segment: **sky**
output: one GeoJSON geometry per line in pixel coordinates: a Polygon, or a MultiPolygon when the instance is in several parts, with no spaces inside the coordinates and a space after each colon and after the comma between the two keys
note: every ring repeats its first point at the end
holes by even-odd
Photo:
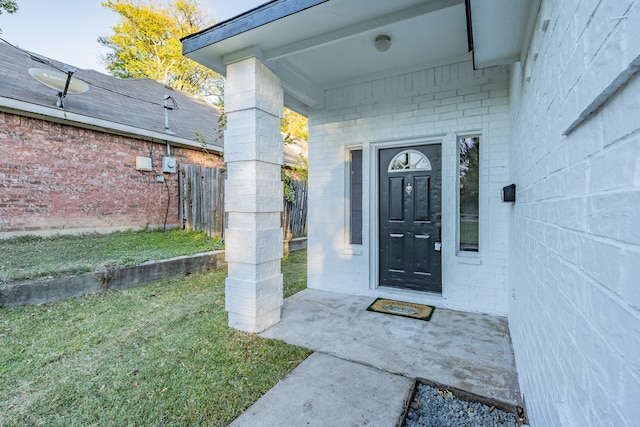
{"type": "MultiPolygon", "coordinates": [[[[79,68],[90,69],[107,73],[101,62],[101,57],[107,50],[96,41],[99,36],[109,36],[111,27],[117,23],[117,15],[101,5],[103,0],[17,0],[19,10],[14,14],[0,13],[0,37],[10,43],[19,47],[79,68]]],[[[267,0],[198,0],[203,9],[218,22],[223,21],[267,2],[267,0]]],[[[157,4],[158,0],[152,2],[157,4]]]]}

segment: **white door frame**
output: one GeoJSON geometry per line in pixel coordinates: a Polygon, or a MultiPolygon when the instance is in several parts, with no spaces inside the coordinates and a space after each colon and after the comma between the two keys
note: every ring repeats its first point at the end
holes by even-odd
{"type": "MultiPolygon", "coordinates": [[[[446,134],[437,134],[421,137],[417,137],[375,141],[370,141],[369,172],[369,188],[370,192],[369,196],[370,200],[369,218],[370,264],[370,273],[369,290],[376,290],[379,286],[379,156],[380,150],[390,148],[399,148],[404,147],[408,148],[420,145],[426,145],[441,144],[441,150],[444,150],[444,146],[446,139],[446,134]]],[[[442,153],[442,161],[441,180],[444,174],[445,157],[442,153]]],[[[443,198],[444,196],[444,179],[443,181],[443,198]]],[[[441,264],[442,269],[444,266],[444,260],[441,264]]],[[[444,222],[444,212],[442,212],[443,220],[444,222]]]]}

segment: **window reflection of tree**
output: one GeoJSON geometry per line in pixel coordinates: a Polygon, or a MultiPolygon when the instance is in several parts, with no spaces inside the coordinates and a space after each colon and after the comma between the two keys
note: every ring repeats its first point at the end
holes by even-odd
{"type": "Polygon", "coordinates": [[[480,171],[479,156],[479,137],[470,137],[468,138],[461,138],[459,143],[460,157],[459,171],[460,177],[460,249],[464,251],[478,251],[478,231],[479,209],[479,175],[480,171]]]}

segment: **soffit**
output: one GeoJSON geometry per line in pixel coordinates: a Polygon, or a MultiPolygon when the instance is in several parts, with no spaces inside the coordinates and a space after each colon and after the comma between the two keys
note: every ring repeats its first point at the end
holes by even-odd
{"type": "Polygon", "coordinates": [[[521,60],[521,54],[526,52],[540,5],[540,0],[468,0],[472,24],[474,65],[479,68],[483,68],[498,65],[510,64],[521,60]]]}
{"type": "Polygon", "coordinates": [[[390,74],[422,64],[439,62],[468,55],[465,6],[463,0],[403,0],[383,1],[361,0],[329,0],[290,15],[269,22],[225,38],[222,30],[230,21],[257,20],[255,14],[288,2],[275,1],[207,30],[183,39],[183,51],[185,55],[224,75],[226,71],[226,64],[252,56],[258,56],[282,81],[286,99],[303,107],[317,108],[322,106],[324,89],[339,86],[374,75],[390,74]],[[379,33],[391,36],[391,48],[385,52],[376,51],[373,41],[379,33]]]}
{"type": "Polygon", "coordinates": [[[323,108],[324,90],[376,77],[395,74],[421,66],[443,64],[470,59],[467,25],[467,12],[471,15],[475,65],[479,67],[509,64],[518,59],[532,26],[541,0],[420,0],[274,0],[253,10],[183,39],[183,54],[225,76],[227,64],[253,56],[257,57],[280,78],[285,94],[285,103],[291,108],[304,113],[310,109],[323,108]],[[391,36],[391,48],[385,52],[378,52],[374,46],[374,38],[382,33],[391,36]]]}

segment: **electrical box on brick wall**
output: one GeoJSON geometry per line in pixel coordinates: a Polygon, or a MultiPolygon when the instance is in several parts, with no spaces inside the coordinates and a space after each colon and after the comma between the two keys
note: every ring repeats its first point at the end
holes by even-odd
{"type": "Polygon", "coordinates": [[[136,157],[136,169],[140,171],[152,171],[152,162],[150,157],[147,157],[140,156],[136,157]]]}
{"type": "Polygon", "coordinates": [[[177,163],[175,158],[165,156],[164,158],[163,156],[162,167],[162,171],[165,173],[176,173],[177,169],[177,163]]]}

